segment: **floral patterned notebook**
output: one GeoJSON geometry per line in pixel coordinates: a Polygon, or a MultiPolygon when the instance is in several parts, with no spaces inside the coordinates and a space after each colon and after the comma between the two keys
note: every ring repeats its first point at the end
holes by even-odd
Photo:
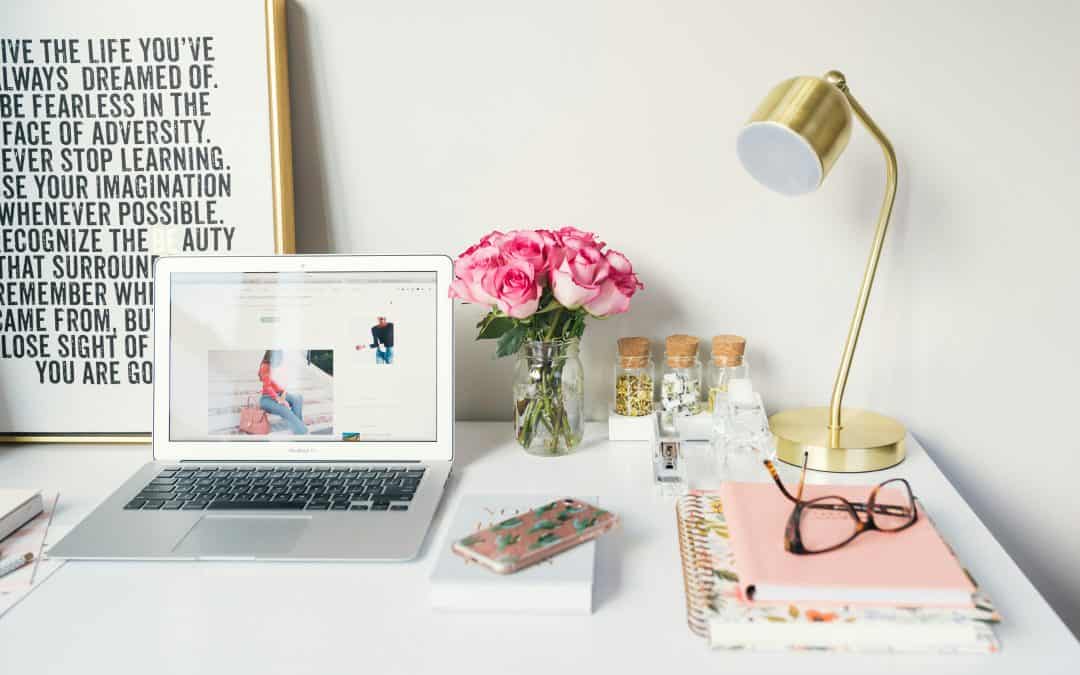
{"type": "Polygon", "coordinates": [[[840,605],[816,606],[788,604],[780,605],[749,604],[742,597],[729,533],[718,492],[695,491],[679,500],[677,512],[689,627],[716,648],[769,651],[788,650],[816,650],[846,652],[997,652],[1001,647],[990,625],[1001,620],[987,596],[976,589],[974,609],[950,609],[915,607],[883,607],[840,605]]]}

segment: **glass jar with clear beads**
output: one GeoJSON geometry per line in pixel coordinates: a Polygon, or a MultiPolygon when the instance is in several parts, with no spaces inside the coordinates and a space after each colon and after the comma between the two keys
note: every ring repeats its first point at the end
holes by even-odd
{"type": "Polygon", "coordinates": [[[702,366],[698,356],[699,339],[693,336],[677,334],[668,336],[665,342],[665,361],[660,386],[660,403],[663,411],[678,416],[696,415],[701,409],[702,366]]]}

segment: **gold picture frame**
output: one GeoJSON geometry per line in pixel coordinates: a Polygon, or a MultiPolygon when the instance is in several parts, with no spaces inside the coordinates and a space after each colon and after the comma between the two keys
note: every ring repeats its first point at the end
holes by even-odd
{"type": "MultiPolygon", "coordinates": [[[[279,254],[295,254],[295,229],[288,66],[286,8],[286,0],[263,0],[266,56],[266,74],[268,86],[269,146],[270,150],[274,253],[279,254]]],[[[152,441],[151,433],[70,432],[40,433],[0,432],[0,444],[75,443],[102,444],[146,444],[152,441]]]]}

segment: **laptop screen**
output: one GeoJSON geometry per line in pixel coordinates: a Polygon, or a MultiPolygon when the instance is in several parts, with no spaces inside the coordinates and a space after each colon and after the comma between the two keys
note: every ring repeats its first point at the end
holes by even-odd
{"type": "Polygon", "coordinates": [[[173,273],[171,282],[169,435],[171,441],[331,441],[432,442],[436,439],[436,272],[313,272],[173,273]]]}

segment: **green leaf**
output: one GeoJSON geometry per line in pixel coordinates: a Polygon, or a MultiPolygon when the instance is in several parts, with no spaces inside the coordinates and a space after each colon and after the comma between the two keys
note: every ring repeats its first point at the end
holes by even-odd
{"type": "Polygon", "coordinates": [[[558,525],[556,522],[550,520],[538,520],[527,532],[531,533],[543,530],[554,530],[558,525]]]}
{"type": "Polygon", "coordinates": [[[484,538],[474,535],[470,535],[460,540],[460,544],[465,547],[471,547],[478,543],[482,542],[484,538]]]}
{"type": "Polygon", "coordinates": [[[542,515],[557,506],[557,502],[552,502],[534,509],[534,514],[538,516],[542,515]]]}
{"type": "Polygon", "coordinates": [[[584,309],[580,309],[575,313],[569,326],[566,331],[567,337],[581,338],[584,332],[586,323],[587,313],[584,309]]]}
{"type": "Polygon", "coordinates": [[[497,550],[502,551],[506,548],[515,544],[520,540],[520,536],[508,533],[497,536],[496,540],[497,550]]]}
{"type": "Polygon", "coordinates": [[[527,332],[527,325],[516,322],[508,331],[498,338],[496,353],[496,357],[503,357],[512,355],[518,352],[525,337],[527,332]]]}
{"type": "Polygon", "coordinates": [[[498,316],[490,313],[486,319],[478,324],[480,330],[477,336],[477,340],[492,339],[496,339],[502,336],[514,327],[516,320],[507,316],[498,316]]]}
{"type": "Polygon", "coordinates": [[[517,517],[513,517],[500,522],[493,527],[494,530],[507,530],[522,525],[524,521],[517,517]]]}
{"type": "Polygon", "coordinates": [[[552,532],[548,532],[537,539],[534,543],[529,546],[529,550],[533,550],[548,546],[560,540],[560,536],[552,532]]]}
{"type": "Polygon", "coordinates": [[[549,291],[545,290],[544,294],[541,297],[540,303],[540,308],[535,312],[533,316],[542,315],[563,308],[561,304],[551,296],[549,291]]]}
{"type": "Polygon", "coordinates": [[[728,570],[720,569],[714,569],[713,571],[714,575],[726,581],[733,582],[739,582],[739,577],[733,572],[728,570]]]}
{"type": "Polygon", "coordinates": [[[575,531],[579,533],[587,529],[595,524],[598,518],[594,517],[582,519],[576,519],[573,523],[575,531]]]}

